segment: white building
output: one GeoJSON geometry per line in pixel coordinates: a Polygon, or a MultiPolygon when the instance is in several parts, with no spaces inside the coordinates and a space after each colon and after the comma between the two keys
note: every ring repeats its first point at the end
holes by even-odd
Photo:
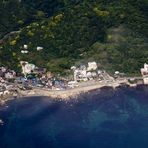
{"type": "Polygon", "coordinates": [[[144,84],[148,84],[148,64],[145,63],[144,66],[144,68],[141,68],[141,73],[143,77],[143,80],[144,84]]]}
{"type": "Polygon", "coordinates": [[[35,69],[35,65],[33,64],[27,63],[29,64],[26,64],[24,68],[25,68],[25,72],[28,74],[32,72],[31,71],[35,69]]]}
{"type": "Polygon", "coordinates": [[[97,68],[97,63],[95,62],[88,62],[87,72],[88,71],[96,70],[97,68]]]}
{"type": "Polygon", "coordinates": [[[144,66],[144,68],[141,68],[141,72],[142,76],[148,75],[148,64],[145,63],[144,66]]]}
{"type": "Polygon", "coordinates": [[[4,67],[0,67],[0,70],[4,73],[5,73],[7,69],[4,67]]]}
{"type": "Polygon", "coordinates": [[[30,51],[25,50],[21,50],[21,53],[26,54],[30,51]]]}
{"type": "Polygon", "coordinates": [[[87,67],[84,65],[80,65],[80,67],[78,68],[74,66],[71,67],[71,71],[72,69],[74,73],[74,81],[78,81],[82,80],[85,81],[90,80],[96,77],[97,77],[98,74],[96,70],[97,70],[98,66],[97,68],[97,63],[95,62],[88,62],[88,67],[87,67]]]}
{"type": "Polygon", "coordinates": [[[23,47],[25,48],[23,49],[28,49],[28,45],[25,44],[23,47]]]}
{"type": "Polygon", "coordinates": [[[38,46],[37,49],[37,51],[43,50],[43,47],[38,46]]]}
{"type": "Polygon", "coordinates": [[[148,76],[146,77],[144,77],[143,80],[144,84],[148,84],[148,76]]]}
{"type": "Polygon", "coordinates": [[[20,63],[22,67],[22,72],[26,77],[26,74],[32,73],[30,72],[36,68],[37,67],[33,64],[29,63],[25,61],[20,61],[20,63]]]}
{"type": "Polygon", "coordinates": [[[5,73],[5,78],[7,79],[11,79],[15,78],[15,76],[12,72],[9,72],[5,73]]]}

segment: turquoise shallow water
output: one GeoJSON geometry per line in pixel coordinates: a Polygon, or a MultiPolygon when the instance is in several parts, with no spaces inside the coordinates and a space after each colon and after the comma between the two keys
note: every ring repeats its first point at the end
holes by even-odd
{"type": "Polygon", "coordinates": [[[3,119],[5,125],[0,125],[0,148],[80,148],[148,148],[148,86],[140,86],[136,88],[128,88],[124,87],[114,90],[110,88],[106,88],[99,90],[92,91],[89,93],[81,95],[79,98],[68,101],[59,101],[51,99],[44,97],[39,97],[25,98],[11,101],[7,103],[8,107],[4,106],[0,108],[0,119],[3,119]]]}

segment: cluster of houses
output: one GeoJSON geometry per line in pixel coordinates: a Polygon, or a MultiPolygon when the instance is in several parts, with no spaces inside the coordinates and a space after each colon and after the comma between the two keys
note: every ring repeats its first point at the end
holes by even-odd
{"type": "Polygon", "coordinates": [[[141,68],[141,74],[143,78],[144,84],[148,84],[148,64],[146,63],[145,63],[143,68],[141,68]]]}
{"type": "Polygon", "coordinates": [[[65,82],[56,78],[53,73],[50,73],[52,72],[46,70],[46,68],[44,68],[38,67],[33,64],[29,63],[26,61],[20,61],[20,63],[22,67],[22,73],[24,76],[25,81],[26,81],[30,84],[34,86],[41,87],[45,87],[51,89],[64,89],[65,87],[65,82]]]}
{"type": "MultiPolygon", "coordinates": [[[[77,67],[72,65],[71,69],[73,73],[73,80],[61,80],[53,75],[52,73],[47,71],[46,68],[42,68],[38,67],[33,64],[26,61],[20,61],[20,63],[22,67],[22,74],[16,74],[16,72],[5,67],[0,67],[0,96],[9,93],[9,91],[7,90],[14,89],[18,84],[24,89],[26,89],[34,87],[42,87],[47,88],[53,90],[58,90],[77,87],[80,83],[77,82],[82,82],[93,80],[97,80],[102,81],[105,83],[116,81],[113,79],[120,76],[124,74],[117,71],[115,72],[114,77],[114,78],[110,76],[108,73],[103,70],[98,69],[98,65],[95,61],[91,62],[88,62],[85,66],[84,64],[77,67]]],[[[141,68],[141,72],[144,84],[148,84],[148,64],[145,63],[143,68],[141,68]]]]}
{"type": "Polygon", "coordinates": [[[13,93],[19,89],[25,90],[27,89],[31,89],[34,87],[36,87],[52,89],[58,90],[65,89],[66,85],[66,83],[65,82],[60,80],[55,77],[54,76],[51,72],[47,72],[45,68],[41,68],[34,65],[25,61],[21,61],[22,69],[22,73],[17,73],[13,70],[11,70],[5,67],[0,67],[0,98],[6,95],[12,94],[13,93]]]}
{"type": "Polygon", "coordinates": [[[5,67],[0,67],[0,82],[2,82],[6,79],[15,79],[16,76],[16,72],[13,70],[11,70],[5,67]]]}
{"type": "Polygon", "coordinates": [[[16,72],[13,70],[11,70],[5,67],[0,67],[0,98],[2,95],[6,95],[10,93],[10,91],[8,90],[13,89],[15,88],[11,85],[10,86],[10,82],[8,85],[8,81],[13,79],[13,81],[16,77],[16,72]]]}
{"type": "Polygon", "coordinates": [[[78,86],[78,84],[77,82],[83,81],[87,81],[92,80],[98,78],[99,75],[101,79],[101,75],[106,73],[104,71],[98,70],[98,67],[96,62],[88,62],[87,66],[85,65],[81,65],[77,68],[74,66],[70,67],[73,72],[74,81],[62,80],[56,77],[50,72],[47,71],[46,68],[42,68],[38,67],[35,65],[26,61],[20,61],[20,62],[22,69],[22,74],[18,74],[18,72],[16,76],[16,72],[14,70],[6,69],[5,67],[1,67],[0,70],[0,83],[2,87],[3,92],[4,94],[4,90],[6,90],[7,86],[10,85],[9,80],[13,80],[14,85],[19,84],[24,89],[28,89],[34,87],[42,87],[54,90],[59,90],[68,88],[72,88],[78,86]]]}
{"type": "Polygon", "coordinates": [[[81,65],[77,67],[76,66],[72,66],[71,69],[73,72],[73,81],[69,81],[68,84],[68,86],[72,88],[76,86],[78,86],[78,82],[84,81],[97,80],[101,81],[104,80],[104,82],[109,82],[114,81],[114,78],[109,75],[105,70],[100,70],[97,63],[94,60],[93,62],[89,62],[85,65],[81,65]]]}
{"type": "Polygon", "coordinates": [[[88,62],[88,66],[84,65],[80,65],[78,68],[74,66],[71,67],[71,70],[73,70],[74,80],[75,81],[86,81],[91,80],[97,77],[98,73],[98,67],[96,62],[88,62]]]}
{"type": "MultiPolygon", "coordinates": [[[[24,44],[26,45],[23,45],[23,49],[21,51],[22,54],[27,54],[29,52],[28,49],[28,45],[24,44]]],[[[39,46],[38,47],[37,45],[36,50],[39,51],[43,50],[43,47],[39,46]]]]}

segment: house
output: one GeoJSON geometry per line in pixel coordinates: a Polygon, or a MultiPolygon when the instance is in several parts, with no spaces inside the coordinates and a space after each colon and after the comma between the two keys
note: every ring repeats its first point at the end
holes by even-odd
{"type": "Polygon", "coordinates": [[[72,66],[71,69],[71,70],[75,70],[76,68],[76,66],[72,66]]]}
{"type": "Polygon", "coordinates": [[[146,77],[144,77],[143,80],[144,84],[148,84],[148,76],[146,77]]]}
{"type": "Polygon", "coordinates": [[[97,70],[98,66],[97,68],[97,63],[95,62],[88,62],[88,68],[86,65],[82,64],[77,68],[78,67],[73,66],[72,65],[71,70],[73,70],[74,74],[74,81],[82,81],[80,80],[84,81],[91,80],[97,77],[98,75],[97,70]]]}
{"type": "Polygon", "coordinates": [[[145,63],[143,68],[140,69],[142,77],[143,77],[143,80],[144,84],[148,84],[148,64],[146,63],[145,63]]]}
{"type": "Polygon", "coordinates": [[[21,53],[26,54],[30,51],[25,50],[21,50],[21,53]]]}
{"type": "Polygon", "coordinates": [[[50,79],[54,77],[54,74],[52,72],[48,71],[46,74],[47,78],[50,79]]]}
{"type": "Polygon", "coordinates": [[[36,66],[33,64],[29,63],[26,61],[20,61],[20,63],[22,67],[22,72],[26,77],[26,75],[31,73],[35,68],[36,66]]]}
{"type": "Polygon", "coordinates": [[[88,71],[97,70],[98,66],[97,68],[97,64],[94,60],[94,62],[88,62],[87,72],[88,71]]]}
{"type": "Polygon", "coordinates": [[[37,74],[42,74],[46,73],[46,68],[38,67],[34,67],[36,68],[32,71],[37,74]]]}
{"type": "Polygon", "coordinates": [[[144,66],[144,68],[141,68],[141,71],[140,69],[142,76],[148,75],[148,64],[145,63],[144,66]]]}
{"type": "Polygon", "coordinates": [[[5,67],[0,67],[0,77],[4,78],[5,74],[7,70],[5,67]]]}
{"type": "Polygon", "coordinates": [[[12,72],[8,72],[6,73],[5,74],[5,78],[8,79],[14,79],[16,75],[12,72]]]}
{"type": "Polygon", "coordinates": [[[37,51],[43,50],[43,47],[38,46],[37,49],[37,51]]]}
{"type": "Polygon", "coordinates": [[[23,49],[28,49],[28,45],[25,44],[23,47],[25,48],[23,49]]]}

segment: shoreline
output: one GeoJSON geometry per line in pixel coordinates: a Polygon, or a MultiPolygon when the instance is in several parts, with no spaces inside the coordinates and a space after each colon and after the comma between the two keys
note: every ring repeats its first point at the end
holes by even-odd
{"type": "MultiPolygon", "coordinates": [[[[69,99],[79,96],[81,94],[91,92],[89,91],[100,89],[105,87],[109,87],[113,89],[115,89],[121,86],[122,86],[124,85],[120,85],[116,84],[118,85],[115,84],[114,86],[110,85],[102,85],[98,84],[100,85],[87,86],[82,88],[81,86],[81,88],[79,87],[67,90],[53,90],[49,91],[51,90],[34,89],[32,91],[26,92],[26,91],[21,94],[24,94],[22,95],[26,97],[37,96],[42,96],[51,97],[55,99],[69,100],[69,99]]],[[[137,85],[129,86],[131,85],[127,85],[125,86],[132,87],[137,87],[137,85]]]]}
{"type": "Polygon", "coordinates": [[[40,96],[50,97],[54,99],[68,100],[75,97],[79,96],[81,94],[89,92],[93,90],[100,89],[104,87],[110,87],[114,89],[115,89],[121,86],[133,87],[137,87],[139,85],[143,85],[148,86],[144,84],[140,84],[136,83],[137,84],[131,84],[126,81],[127,82],[119,81],[115,81],[106,83],[102,82],[94,81],[92,84],[84,86],[79,86],[74,88],[63,90],[50,90],[43,88],[33,88],[32,90],[28,90],[22,91],[24,90],[19,90],[18,94],[17,95],[11,94],[3,97],[6,99],[1,99],[0,101],[0,105],[2,105],[6,103],[7,101],[23,97],[40,96]]]}
{"type": "Polygon", "coordinates": [[[89,84],[86,82],[84,82],[83,86],[80,82],[81,85],[77,87],[64,90],[52,90],[36,88],[29,91],[24,91],[20,93],[24,95],[22,96],[44,96],[51,97],[56,99],[69,100],[71,98],[79,96],[80,94],[89,92],[93,90],[100,89],[104,87],[110,87],[114,89],[115,89],[121,86],[133,87],[137,87],[139,85],[143,85],[147,86],[147,85],[140,83],[141,84],[137,83],[132,84],[128,82],[128,81],[124,79],[125,80],[118,80],[114,81],[104,82],[95,81],[89,82],[91,84],[89,84]]]}

